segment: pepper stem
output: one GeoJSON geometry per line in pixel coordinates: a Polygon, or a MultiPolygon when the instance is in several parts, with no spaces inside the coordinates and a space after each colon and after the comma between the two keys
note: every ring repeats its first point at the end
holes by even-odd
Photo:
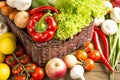
{"type": "Polygon", "coordinates": [[[49,13],[44,14],[41,18],[35,25],[35,30],[38,32],[42,33],[46,31],[47,29],[47,25],[45,21],[44,21],[47,16],[52,16],[52,14],[48,12],[49,13]]]}

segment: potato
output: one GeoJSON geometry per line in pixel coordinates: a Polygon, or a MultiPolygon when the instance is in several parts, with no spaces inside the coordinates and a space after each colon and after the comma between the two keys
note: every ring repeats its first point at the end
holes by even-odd
{"type": "Polygon", "coordinates": [[[14,22],[17,27],[22,28],[26,28],[27,27],[27,23],[30,16],[28,12],[24,11],[20,11],[22,12],[17,12],[17,13],[14,18],[14,22]]]}

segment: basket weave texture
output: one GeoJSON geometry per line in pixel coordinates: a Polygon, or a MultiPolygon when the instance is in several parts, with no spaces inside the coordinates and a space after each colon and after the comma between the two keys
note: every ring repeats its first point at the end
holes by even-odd
{"type": "Polygon", "coordinates": [[[93,40],[92,39],[93,31],[93,22],[91,22],[89,26],[84,28],[83,30],[82,28],[82,31],[76,35],[71,39],[64,41],[55,40],[51,40],[47,42],[41,43],[34,42],[31,38],[24,30],[17,28],[11,20],[8,19],[10,18],[3,16],[2,16],[5,20],[6,22],[9,26],[12,31],[18,38],[19,41],[20,39],[20,43],[21,41],[26,51],[26,53],[28,53],[31,57],[33,62],[37,64],[39,66],[43,66],[41,67],[45,66],[45,65],[49,59],[54,58],[52,57],[57,57],[61,58],[66,55],[73,52],[74,51],[78,49],[82,46],[84,42],[89,41],[93,40]]]}

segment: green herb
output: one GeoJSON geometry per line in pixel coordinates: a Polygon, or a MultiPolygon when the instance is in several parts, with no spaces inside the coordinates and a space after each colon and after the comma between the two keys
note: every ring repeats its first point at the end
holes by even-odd
{"type": "Polygon", "coordinates": [[[58,29],[54,38],[57,39],[61,40],[65,40],[69,38],[71,38],[78,33],[85,27],[88,26],[91,21],[93,21],[93,17],[101,17],[105,14],[106,8],[103,8],[102,3],[103,5],[103,0],[60,0],[56,1],[55,7],[60,11],[60,14],[56,16],[56,19],[58,23],[58,29]]]}

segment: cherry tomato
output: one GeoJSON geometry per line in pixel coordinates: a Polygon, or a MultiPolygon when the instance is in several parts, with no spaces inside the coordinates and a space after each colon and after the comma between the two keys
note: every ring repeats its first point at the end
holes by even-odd
{"type": "Polygon", "coordinates": [[[23,69],[21,65],[19,64],[18,64],[13,67],[12,68],[12,73],[15,75],[21,74],[20,73],[23,69]]]}
{"type": "Polygon", "coordinates": [[[26,67],[25,67],[27,71],[31,74],[32,74],[37,66],[35,66],[37,65],[33,63],[29,63],[29,65],[28,63],[26,67]]]}
{"type": "Polygon", "coordinates": [[[31,59],[29,55],[25,54],[23,54],[20,58],[20,62],[23,64],[27,64],[27,63],[31,62],[31,59]]]}
{"type": "Polygon", "coordinates": [[[76,56],[78,60],[86,60],[88,55],[87,54],[87,53],[81,50],[79,50],[76,52],[76,56]]]}
{"type": "Polygon", "coordinates": [[[85,49],[87,53],[92,52],[90,51],[94,50],[94,45],[90,42],[89,41],[85,43],[85,49]]]}
{"type": "Polygon", "coordinates": [[[13,80],[26,80],[27,77],[24,73],[23,75],[19,75],[15,76],[15,79],[13,80]]]}
{"type": "Polygon", "coordinates": [[[44,76],[44,74],[45,74],[43,69],[40,67],[36,67],[38,68],[35,68],[34,72],[32,74],[32,78],[35,80],[42,80],[44,76]]]}
{"type": "Polygon", "coordinates": [[[88,58],[84,61],[86,62],[85,69],[86,70],[88,70],[89,71],[94,69],[95,67],[95,63],[92,59],[88,58]]]}
{"type": "Polygon", "coordinates": [[[89,58],[90,58],[95,61],[98,61],[101,57],[100,53],[98,52],[100,51],[95,50],[92,52],[88,53],[89,58]]]}
{"type": "Polygon", "coordinates": [[[11,67],[17,64],[17,62],[15,58],[14,59],[13,55],[8,55],[5,59],[5,63],[9,65],[11,67]]]}
{"type": "Polygon", "coordinates": [[[17,46],[17,48],[15,52],[16,56],[20,57],[21,56],[24,54],[24,48],[21,46],[17,46]]]}

